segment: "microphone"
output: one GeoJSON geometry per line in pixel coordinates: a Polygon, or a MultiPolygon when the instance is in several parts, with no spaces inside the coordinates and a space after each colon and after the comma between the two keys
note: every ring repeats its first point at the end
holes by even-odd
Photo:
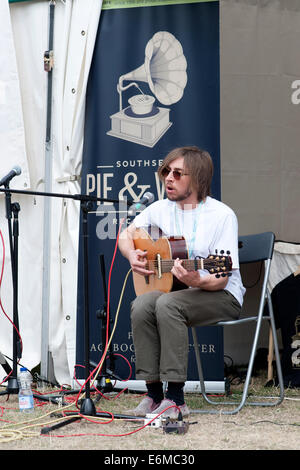
{"type": "Polygon", "coordinates": [[[19,166],[15,166],[9,173],[0,180],[0,186],[6,185],[14,176],[19,175],[20,175],[22,171],[20,167],[19,166]]]}
{"type": "Polygon", "coordinates": [[[140,206],[145,206],[152,203],[154,200],[154,196],[152,193],[148,192],[146,192],[140,201],[136,203],[132,204],[128,211],[128,215],[131,216],[135,215],[137,210],[138,210],[142,207],[140,206]]]}

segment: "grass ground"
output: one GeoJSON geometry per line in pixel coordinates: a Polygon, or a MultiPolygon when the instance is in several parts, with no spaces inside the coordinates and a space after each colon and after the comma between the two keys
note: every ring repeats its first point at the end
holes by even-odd
{"type": "MultiPolygon", "coordinates": [[[[96,402],[97,411],[107,412],[107,418],[85,417],[45,435],[41,434],[41,429],[45,426],[52,426],[59,420],[69,419],[62,416],[62,408],[65,413],[76,409],[75,402],[76,396],[65,397],[69,402],[68,406],[62,407],[37,400],[33,413],[25,414],[18,411],[18,397],[14,395],[0,397],[0,404],[2,412],[0,428],[0,450],[83,450],[122,451],[144,450],[149,452],[154,450],[163,452],[173,450],[181,451],[214,450],[300,450],[300,389],[287,389],[283,403],[275,407],[244,407],[238,414],[232,415],[217,414],[213,415],[193,413],[193,409],[202,409],[206,406],[201,395],[186,394],[186,401],[192,412],[187,422],[188,428],[186,434],[166,433],[162,428],[144,427],[144,422],[127,421],[119,418],[113,419],[113,415],[120,416],[127,409],[138,403],[142,396],[132,393],[110,394],[96,402]]],[[[264,386],[265,381],[264,377],[253,378],[250,390],[251,395],[278,396],[278,389],[264,386]]],[[[241,393],[241,385],[231,385],[232,398],[238,398],[241,393]]]]}

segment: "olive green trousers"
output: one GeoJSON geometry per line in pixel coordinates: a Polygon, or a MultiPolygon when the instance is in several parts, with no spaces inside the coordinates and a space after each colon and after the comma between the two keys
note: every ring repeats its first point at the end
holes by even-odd
{"type": "Polygon", "coordinates": [[[206,291],[196,288],[190,288],[168,293],[156,291],[138,296],[131,304],[131,321],[136,360],[136,378],[150,382],[155,381],[182,382],[186,381],[187,376],[189,341],[188,334],[188,326],[206,326],[220,321],[238,319],[242,307],[232,294],[225,290],[215,291],[206,291]]]}

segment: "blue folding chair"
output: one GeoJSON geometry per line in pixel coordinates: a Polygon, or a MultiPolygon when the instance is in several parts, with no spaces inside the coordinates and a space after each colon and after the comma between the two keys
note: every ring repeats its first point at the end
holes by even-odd
{"type": "Polygon", "coordinates": [[[284,395],[284,388],[280,358],[278,343],[274,318],[271,297],[268,287],[268,281],[274,245],[275,237],[271,231],[263,233],[239,237],[239,259],[240,265],[261,262],[265,265],[263,281],[260,293],[259,305],[257,313],[251,316],[245,315],[244,311],[239,319],[231,321],[221,321],[214,324],[217,326],[221,326],[225,327],[239,325],[246,323],[255,322],[256,324],[246,376],[243,388],[242,398],[239,402],[235,401],[216,401],[208,397],[205,391],[205,385],[201,359],[196,331],[196,327],[191,327],[197,366],[201,389],[201,393],[206,402],[215,406],[207,409],[190,410],[194,413],[225,414],[237,414],[245,405],[262,406],[274,406],[278,405],[283,401],[284,395]],[[248,391],[250,382],[252,375],[257,346],[261,331],[262,322],[266,320],[270,322],[274,345],[274,351],[279,387],[279,397],[271,398],[264,397],[264,401],[248,401],[248,391]],[[268,314],[264,316],[264,309],[266,301],[268,305],[268,314]],[[234,409],[219,409],[224,406],[230,405],[234,409]]]}

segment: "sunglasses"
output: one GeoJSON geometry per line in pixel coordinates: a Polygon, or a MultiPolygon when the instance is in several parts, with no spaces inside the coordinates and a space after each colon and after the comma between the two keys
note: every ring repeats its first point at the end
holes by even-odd
{"type": "Polygon", "coordinates": [[[161,174],[163,178],[167,177],[170,173],[172,173],[175,180],[179,180],[182,176],[187,175],[189,175],[180,170],[173,170],[167,167],[166,167],[162,169],[161,174]]]}

